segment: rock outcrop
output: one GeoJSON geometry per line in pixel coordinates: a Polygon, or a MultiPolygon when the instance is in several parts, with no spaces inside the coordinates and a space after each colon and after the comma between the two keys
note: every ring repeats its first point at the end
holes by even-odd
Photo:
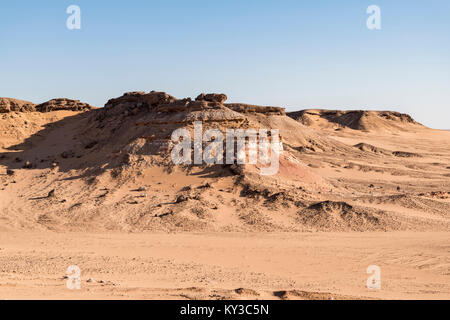
{"type": "Polygon", "coordinates": [[[211,93],[213,94],[207,94],[201,93],[196,99],[196,101],[200,101],[217,102],[223,104],[227,99],[227,95],[223,94],[211,93]]]}
{"type": "Polygon", "coordinates": [[[238,103],[230,103],[224,105],[234,111],[245,114],[254,113],[259,113],[267,115],[286,115],[285,108],[268,106],[262,106],[246,104],[238,103]]]}
{"type": "MultiPolygon", "coordinates": [[[[252,129],[256,130],[263,129],[280,128],[280,142],[284,133],[288,136],[290,131],[294,126],[296,133],[300,124],[284,115],[284,108],[268,107],[240,104],[224,104],[227,98],[225,94],[212,93],[199,95],[195,100],[188,98],[178,99],[164,92],[150,91],[152,92],[127,92],[120,97],[109,100],[103,109],[98,109],[93,115],[98,123],[96,127],[102,129],[99,138],[99,145],[103,145],[101,141],[122,141],[126,145],[117,146],[116,150],[122,150],[122,154],[129,154],[140,156],[150,156],[157,155],[166,158],[170,156],[170,152],[173,145],[171,138],[172,133],[176,130],[182,128],[186,130],[194,137],[194,122],[201,122],[203,131],[210,129],[218,130],[224,137],[228,129],[252,129]]],[[[204,142],[206,148],[208,143],[204,142]]]]}
{"type": "Polygon", "coordinates": [[[140,92],[132,92],[126,93],[121,97],[109,100],[105,106],[105,112],[109,114],[116,114],[119,112],[126,115],[135,115],[143,111],[150,113],[155,113],[148,122],[144,117],[137,123],[141,125],[160,124],[191,124],[195,121],[210,122],[235,122],[240,123],[246,120],[244,116],[226,107],[222,102],[226,100],[226,95],[222,94],[202,94],[194,101],[190,98],[178,99],[164,92],[151,91],[150,93],[140,92]]]}
{"type": "Polygon", "coordinates": [[[253,114],[258,113],[268,115],[285,115],[285,109],[278,107],[269,107],[237,103],[224,104],[227,99],[227,95],[215,93],[199,94],[194,101],[190,98],[178,99],[164,92],[152,91],[148,93],[144,92],[129,92],[120,97],[109,100],[105,106],[106,110],[118,107],[124,109],[125,113],[134,114],[144,109],[150,112],[155,111],[159,113],[171,114],[171,121],[178,123],[186,123],[194,121],[203,121],[207,122],[214,121],[240,121],[245,118],[244,114],[253,114]]]}
{"type": "Polygon", "coordinates": [[[142,108],[142,107],[150,109],[162,104],[166,104],[171,103],[176,101],[177,99],[170,95],[164,92],[160,92],[152,91],[150,93],[140,92],[130,92],[126,93],[120,97],[109,100],[105,105],[105,109],[109,109],[115,107],[119,105],[132,108],[139,107],[137,108],[142,108]]]}
{"type": "Polygon", "coordinates": [[[17,99],[7,98],[0,98],[0,113],[19,112],[31,112],[35,111],[35,104],[31,102],[17,99]]]}
{"type": "Polygon", "coordinates": [[[41,112],[47,112],[64,110],[69,111],[85,111],[93,109],[93,107],[86,103],[83,103],[78,100],[73,100],[65,98],[56,98],[58,99],[53,99],[38,105],[35,107],[36,111],[41,112]]]}

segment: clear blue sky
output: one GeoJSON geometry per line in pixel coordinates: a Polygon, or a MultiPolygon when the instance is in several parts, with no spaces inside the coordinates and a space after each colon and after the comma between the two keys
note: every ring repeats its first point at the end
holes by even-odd
{"type": "Polygon", "coordinates": [[[177,97],[193,97],[202,92],[225,92],[231,101],[283,106],[290,110],[309,108],[398,110],[410,114],[423,123],[436,128],[450,128],[450,1],[382,0],[281,0],[277,1],[251,0],[181,0],[131,0],[127,1],[79,0],[32,1],[2,0],[0,6],[0,95],[40,102],[56,97],[76,98],[97,106],[103,106],[106,101],[127,91],[163,90],[177,97]],[[383,30],[371,31],[366,28],[366,8],[373,3],[381,8],[383,30]],[[71,31],[66,28],[66,9],[71,3],[81,7],[82,29],[71,31]]]}

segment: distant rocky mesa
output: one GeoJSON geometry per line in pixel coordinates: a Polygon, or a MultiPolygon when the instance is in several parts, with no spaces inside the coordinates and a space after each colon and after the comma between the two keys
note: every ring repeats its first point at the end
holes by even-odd
{"type": "Polygon", "coordinates": [[[21,100],[9,98],[0,98],[0,113],[19,112],[47,112],[64,110],[69,111],[86,111],[95,108],[86,103],[83,103],[78,100],[74,100],[63,98],[53,99],[38,105],[28,101],[21,100]]]}
{"type": "Polygon", "coordinates": [[[367,131],[381,129],[406,129],[405,125],[410,126],[423,126],[407,114],[391,111],[376,111],[354,110],[344,111],[336,110],[314,109],[308,109],[299,111],[286,113],[288,116],[298,121],[304,125],[321,128],[331,127],[346,128],[357,130],[367,131]]]}

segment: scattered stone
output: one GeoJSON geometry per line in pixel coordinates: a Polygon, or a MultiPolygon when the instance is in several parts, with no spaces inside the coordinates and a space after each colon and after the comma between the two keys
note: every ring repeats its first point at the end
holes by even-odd
{"type": "Polygon", "coordinates": [[[82,205],[82,203],[76,203],[70,207],[70,209],[74,209],[75,208],[83,206],[82,205]]]}
{"type": "Polygon", "coordinates": [[[105,192],[97,197],[98,198],[102,198],[106,197],[106,196],[109,192],[110,191],[105,191],[105,192]]]}
{"type": "Polygon", "coordinates": [[[174,202],[179,203],[183,202],[188,201],[188,197],[184,195],[179,195],[176,200],[176,201],[174,202]]]}
{"type": "Polygon", "coordinates": [[[23,167],[23,168],[27,169],[31,169],[33,166],[31,162],[30,161],[26,161],[23,167]]]}
{"type": "Polygon", "coordinates": [[[75,153],[74,152],[70,150],[71,151],[65,151],[61,153],[61,157],[65,159],[70,158],[71,158],[75,157],[75,153]]]}
{"type": "Polygon", "coordinates": [[[173,215],[174,211],[173,213],[173,210],[170,209],[169,211],[158,216],[159,217],[161,218],[162,217],[170,215],[173,215]]]}
{"type": "Polygon", "coordinates": [[[94,147],[96,145],[97,145],[98,142],[97,141],[93,141],[91,142],[85,146],[85,149],[90,149],[94,147]]]}
{"type": "Polygon", "coordinates": [[[8,168],[6,172],[8,176],[13,176],[15,173],[13,170],[9,169],[8,168]]]}
{"type": "Polygon", "coordinates": [[[201,185],[196,188],[198,189],[202,189],[211,188],[211,185],[208,183],[201,185]]]}
{"type": "Polygon", "coordinates": [[[51,189],[53,190],[49,191],[47,196],[48,198],[53,197],[54,197],[55,193],[55,189],[51,189]]]}

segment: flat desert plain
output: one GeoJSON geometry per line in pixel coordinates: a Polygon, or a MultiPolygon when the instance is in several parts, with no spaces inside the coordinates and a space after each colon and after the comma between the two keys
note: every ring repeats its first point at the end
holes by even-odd
{"type": "Polygon", "coordinates": [[[0,234],[1,247],[0,256],[2,276],[0,290],[0,299],[351,299],[450,299],[449,248],[450,244],[449,234],[436,232],[340,233],[254,233],[149,234],[55,233],[50,232],[28,233],[13,232],[0,234]],[[81,290],[69,290],[66,285],[66,268],[72,264],[81,267],[81,290]],[[366,286],[368,266],[376,264],[381,267],[381,290],[369,290],[366,286]]]}

